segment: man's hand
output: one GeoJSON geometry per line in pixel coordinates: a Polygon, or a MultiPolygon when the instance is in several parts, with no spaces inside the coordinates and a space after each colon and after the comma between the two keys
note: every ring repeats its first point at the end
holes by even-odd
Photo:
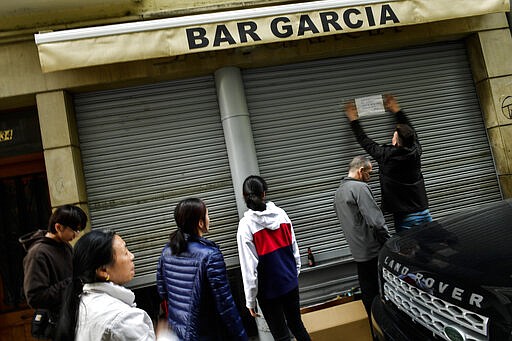
{"type": "Polygon", "coordinates": [[[260,315],[256,312],[254,308],[248,308],[250,313],[252,317],[259,317],[260,315]]]}
{"type": "Polygon", "coordinates": [[[374,234],[376,239],[382,247],[385,243],[391,236],[386,228],[374,228],[374,234]]]}
{"type": "Polygon", "coordinates": [[[345,112],[348,119],[351,122],[358,119],[358,114],[356,106],[354,101],[352,100],[345,102],[345,112]]]}
{"type": "Polygon", "coordinates": [[[400,107],[397,101],[393,95],[389,94],[385,94],[384,99],[385,110],[389,111],[394,114],[395,113],[399,111],[400,111],[400,107]]]}

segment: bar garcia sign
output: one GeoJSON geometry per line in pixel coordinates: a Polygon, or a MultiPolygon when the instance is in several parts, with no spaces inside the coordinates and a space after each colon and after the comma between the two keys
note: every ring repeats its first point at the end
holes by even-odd
{"type": "Polygon", "coordinates": [[[362,30],[395,25],[401,23],[391,4],[379,4],[379,5],[341,9],[301,14],[295,14],[229,23],[230,24],[217,24],[193,27],[185,29],[189,51],[211,49],[255,43],[265,43],[274,41],[299,39],[319,35],[342,33],[346,31],[362,30]]]}
{"type": "Polygon", "coordinates": [[[43,72],[47,72],[89,66],[172,56],[200,52],[248,46],[374,29],[417,24],[508,11],[510,7],[509,0],[408,0],[379,2],[375,0],[361,1],[344,1],[325,0],[293,4],[154,20],[36,34],[35,38],[43,72]]]}

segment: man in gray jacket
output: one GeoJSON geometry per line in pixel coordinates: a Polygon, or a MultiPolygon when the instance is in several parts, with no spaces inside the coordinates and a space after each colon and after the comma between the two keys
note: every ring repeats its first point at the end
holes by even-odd
{"type": "Polygon", "coordinates": [[[388,230],[383,215],[374,198],[371,190],[367,183],[370,179],[370,175],[372,171],[372,165],[369,159],[363,156],[357,156],[350,162],[348,175],[342,181],[335,194],[334,201],[334,208],[357,266],[358,277],[362,295],[362,300],[369,317],[371,313],[371,305],[374,297],[378,295],[378,275],[377,264],[379,251],[382,245],[389,237],[388,230]]]}

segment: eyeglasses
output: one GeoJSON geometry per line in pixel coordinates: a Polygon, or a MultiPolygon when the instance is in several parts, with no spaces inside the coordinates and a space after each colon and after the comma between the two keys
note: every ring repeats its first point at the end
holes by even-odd
{"type": "Polygon", "coordinates": [[[372,171],[373,170],[368,170],[364,168],[359,169],[362,171],[360,172],[366,173],[370,178],[372,171]]]}
{"type": "Polygon", "coordinates": [[[72,227],[73,226],[65,226],[71,229],[75,232],[79,233],[84,229],[80,226],[72,227]]]}

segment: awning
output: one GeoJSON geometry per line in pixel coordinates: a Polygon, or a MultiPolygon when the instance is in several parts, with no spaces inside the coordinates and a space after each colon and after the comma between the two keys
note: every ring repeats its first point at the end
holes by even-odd
{"type": "Polygon", "coordinates": [[[171,18],[60,31],[35,34],[42,71],[47,72],[115,63],[166,57],[199,52],[226,49],[359,31],[425,23],[509,11],[510,7],[509,0],[398,0],[394,1],[358,0],[324,0],[308,2],[171,18]]]}

